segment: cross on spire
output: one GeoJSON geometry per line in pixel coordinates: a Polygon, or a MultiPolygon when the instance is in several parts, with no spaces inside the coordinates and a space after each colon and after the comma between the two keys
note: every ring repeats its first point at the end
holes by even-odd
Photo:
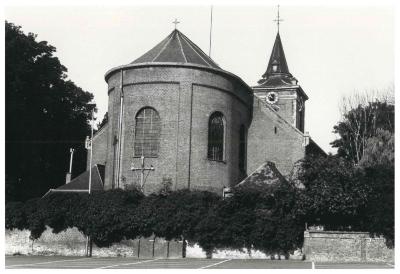
{"type": "Polygon", "coordinates": [[[282,23],[283,19],[280,19],[279,11],[279,7],[280,7],[278,4],[277,8],[278,6],[277,15],[277,19],[273,20],[273,21],[277,22],[277,30],[279,34],[279,26],[281,21],[282,23]]]}
{"type": "Polygon", "coordinates": [[[181,23],[175,18],[176,19],[172,22],[175,26],[175,31],[177,27],[177,24],[181,23]]]}

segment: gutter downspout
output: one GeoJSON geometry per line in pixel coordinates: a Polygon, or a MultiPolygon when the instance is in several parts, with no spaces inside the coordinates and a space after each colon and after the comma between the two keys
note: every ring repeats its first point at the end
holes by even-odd
{"type": "Polygon", "coordinates": [[[120,186],[120,176],[121,170],[122,142],[122,134],[123,114],[124,93],[123,88],[123,69],[121,69],[120,86],[121,93],[120,102],[120,113],[119,117],[118,134],[118,149],[117,168],[117,174],[115,179],[117,188],[121,187],[120,186]]]}

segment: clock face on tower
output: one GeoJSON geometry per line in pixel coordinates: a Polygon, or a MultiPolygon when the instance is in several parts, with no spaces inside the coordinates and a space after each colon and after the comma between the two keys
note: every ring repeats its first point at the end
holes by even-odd
{"type": "Polygon", "coordinates": [[[268,92],[266,98],[266,102],[270,104],[275,104],[278,100],[278,94],[275,92],[268,92]]]}

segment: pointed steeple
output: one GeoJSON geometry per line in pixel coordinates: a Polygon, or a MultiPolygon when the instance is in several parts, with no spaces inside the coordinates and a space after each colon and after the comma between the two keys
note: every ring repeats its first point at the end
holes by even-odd
{"type": "Polygon", "coordinates": [[[275,41],[269,61],[268,66],[266,71],[262,77],[265,78],[269,78],[270,76],[277,75],[287,76],[292,77],[292,76],[289,71],[284,52],[279,32],[278,31],[275,41]]]}

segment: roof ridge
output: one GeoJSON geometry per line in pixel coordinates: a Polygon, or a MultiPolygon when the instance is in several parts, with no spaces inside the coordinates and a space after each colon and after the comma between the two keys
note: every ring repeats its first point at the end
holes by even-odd
{"type": "Polygon", "coordinates": [[[175,33],[176,32],[173,32],[170,34],[170,38],[169,39],[165,44],[160,51],[152,60],[152,62],[156,61],[154,60],[157,59],[166,48],[167,46],[171,41],[175,33]]]}
{"type": "Polygon", "coordinates": [[[179,35],[177,35],[177,37],[180,47],[182,54],[186,63],[188,62],[183,49],[182,44],[180,40],[179,35]]]}
{"type": "Polygon", "coordinates": [[[205,54],[202,50],[195,45],[193,45],[197,48],[195,49],[191,44],[190,41],[185,35],[181,33],[182,37],[197,55],[210,67],[212,67],[212,65],[199,54],[196,49],[198,49],[199,50],[203,53],[205,54]]]}

